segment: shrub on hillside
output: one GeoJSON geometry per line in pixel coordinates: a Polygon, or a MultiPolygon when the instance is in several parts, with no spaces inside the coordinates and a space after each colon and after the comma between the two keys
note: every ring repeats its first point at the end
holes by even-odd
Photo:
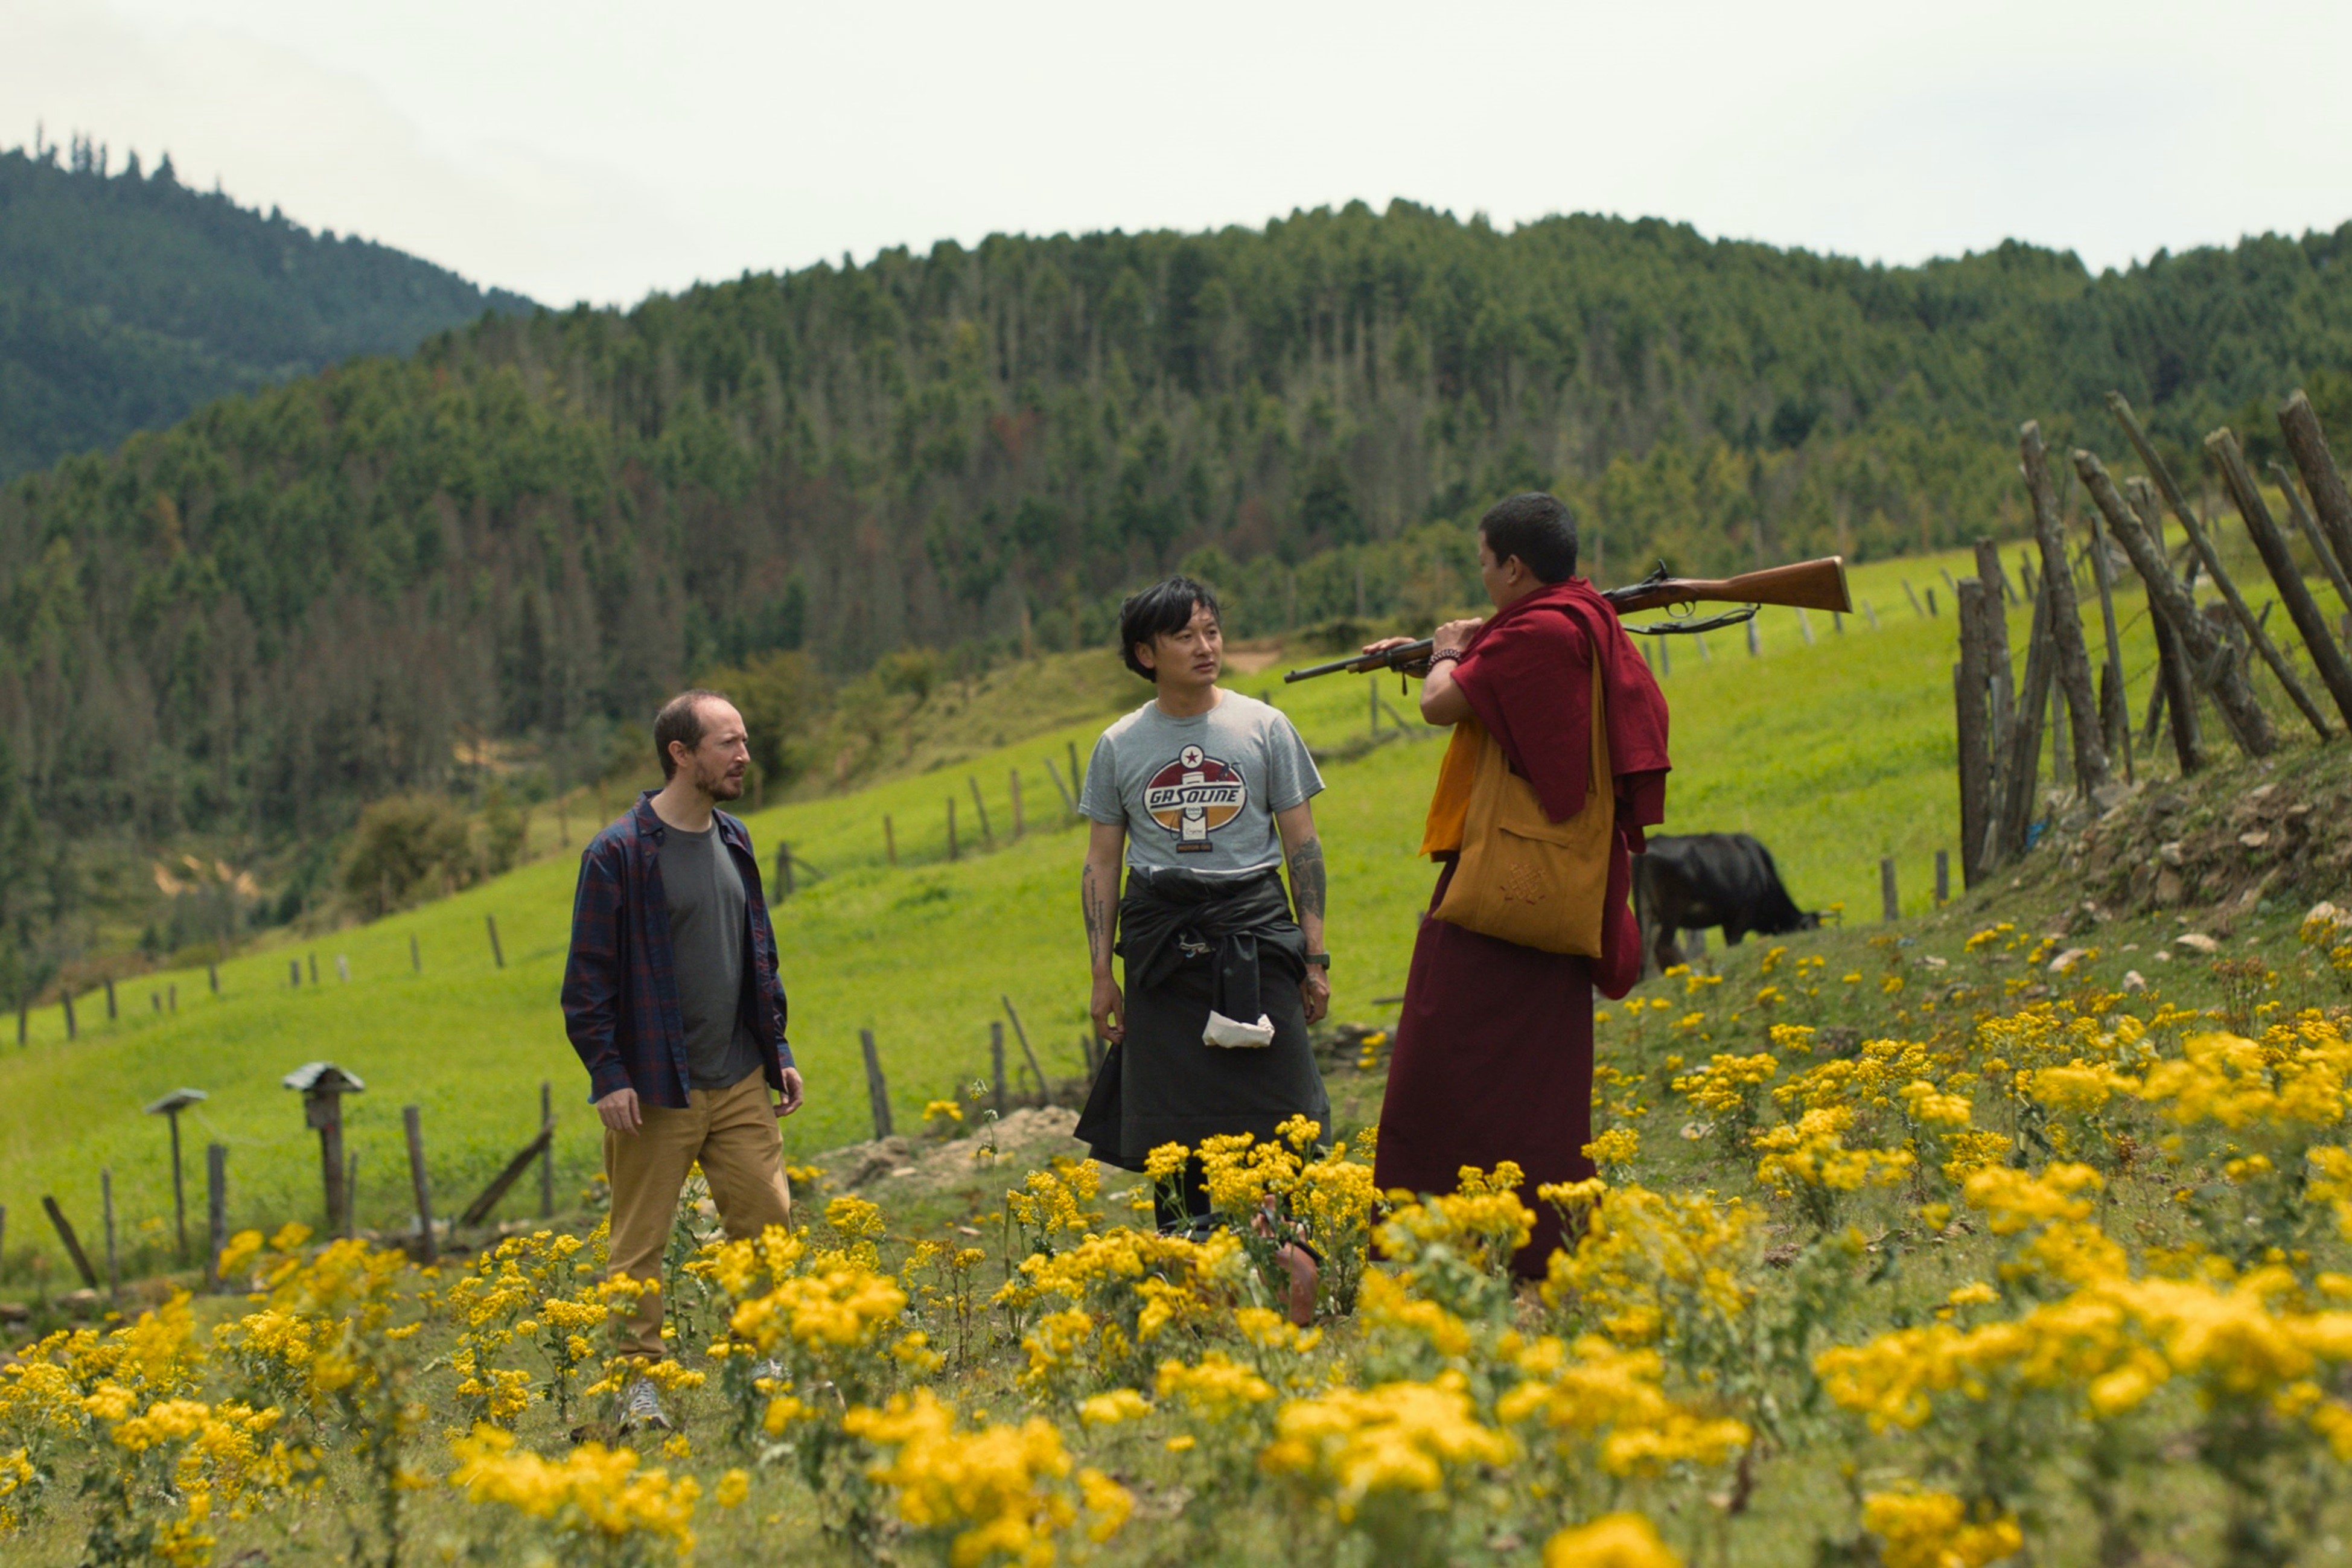
{"type": "Polygon", "coordinates": [[[341,884],[347,898],[382,911],[403,904],[418,892],[436,892],[468,883],[477,875],[478,862],[466,816],[454,803],[441,796],[415,794],[391,796],[364,809],[342,864],[341,884]]]}
{"type": "Polygon", "coordinates": [[[766,779],[782,786],[795,779],[809,764],[813,732],[830,705],[830,689],[812,658],[799,651],[779,650],[755,656],[740,665],[708,671],[698,684],[726,695],[744,718],[752,761],[766,779]]]}

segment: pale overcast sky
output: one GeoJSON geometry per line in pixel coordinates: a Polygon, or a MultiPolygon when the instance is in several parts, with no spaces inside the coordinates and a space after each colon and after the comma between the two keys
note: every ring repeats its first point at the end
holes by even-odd
{"type": "Polygon", "coordinates": [[[84,130],[149,163],[168,148],[183,178],[316,226],[374,237],[548,302],[632,302],[649,290],[985,233],[1255,225],[1298,207],[1404,197],[1504,223],[1585,210],[1691,221],[1700,231],[1904,262],[2023,238],[2074,249],[2097,267],[2260,231],[2332,227],[2352,216],[2352,4],[2275,4],[2242,12],[2169,0],[1700,3],[1416,4],[1202,0],[1182,5],[716,3],[620,5],[603,0],[0,0],[0,146],[84,130]]]}

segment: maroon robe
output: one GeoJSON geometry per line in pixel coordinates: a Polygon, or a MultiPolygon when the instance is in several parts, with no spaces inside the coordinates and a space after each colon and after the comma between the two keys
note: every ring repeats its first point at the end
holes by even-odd
{"type": "MultiPolygon", "coordinates": [[[[1550,953],[1469,931],[1424,913],[1411,964],[1379,1129],[1374,1180],[1381,1190],[1452,1193],[1461,1168],[1517,1161],[1525,1175],[1519,1196],[1538,1215],[1532,1238],[1514,1261],[1521,1275],[1540,1278],[1561,1237],[1559,1215],[1535,1195],[1538,1186],[1592,1175],[1580,1149],[1591,1141],[1594,985],[1621,997],[1640,976],[1640,939],[1630,904],[1630,855],[1643,847],[1643,828],[1663,821],[1667,711],[1646,664],[1606,603],[1580,578],[1545,587],[1490,617],[1455,666],[1455,679],[1479,718],[1555,822],[1582,808],[1590,774],[1591,660],[1600,658],[1616,808],[1601,959],[1550,953]]],[[[1443,899],[1455,859],[1444,854],[1431,910],[1443,899]]]]}

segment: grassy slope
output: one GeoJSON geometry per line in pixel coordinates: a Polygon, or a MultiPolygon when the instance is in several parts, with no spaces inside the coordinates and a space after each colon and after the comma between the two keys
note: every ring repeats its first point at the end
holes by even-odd
{"type": "MultiPolygon", "coordinates": [[[[82,1038],[68,1047],[58,1009],[37,1016],[29,1050],[0,1049],[0,1202],[9,1210],[8,1255],[55,1246],[37,1215],[40,1194],[56,1192],[97,1249],[98,1169],[111,1167],[123,1226],[171,1211],[165,1128],[138,1108],[182,1083],[211,1093],[188,1123],[193,1205],[201,1210],[202,1142],[229,1143],[234,1217],[316,1220],[317,1145],[278,1077],[312,1058],[332,1058],[369,1082],[349,1112],[363,1222],[395,1222],[408,1204],[398,1107],[421,1105],[440,1207],[453,1209],[534,1129],[540,1080],[555,1081],[565,1197],[598,1163],[598,1134],[555,1007],[574,868],[559,854],[451,899],[363,927],[255,952],[222,966],[222,996],[207,996],[202,971],[144,977],[125,991],[122,1020],[108,1025],[99,996],[81,999],[82,1038]],[[289,988],[288,959],[316,953],[324,985],[289,988]],[[147,996],[175,983],[180,1013],[156,1016],[147,996]],[[493,969],[484,916],[497,917],[508,964],[493,969]],[[352,984],[336,983],[336,955],[349,958],[352,984]],[[423,973],[409,971],[411,937],[422,951],[423,973]]],[[[1052,1072],[1076,1071],[1086,992],[1071,891],[1080,839],[1064,825],[1008,846],[1007,769],[1020,768],[1031,822],[1061,822],[1060,802],[1041,764],[1099,729],[1094,717],[992,750],[997,720],[979,702],[915,758],[932,767],[843,795],[773,806],[751,819],[764,855],[783,837],[827,875],[779,911],[796,1046],[812,1084],[811,1107],[788,1127],[788,1150],[809,1152],[867,1135],[856,1030],[877,1031],[902,1128],[926,1099],[985,1070],[987,1023],[1009,994],[1052,1072]],[[944,800],[953,794],[970,842],[969,777],[980,780],[999,838],[994,851],[944,863],[944,800]],[[901,865],[884,864],[883,816],[895,818],[901,865]]],[[[1738,633],[1715,635],[1704,661],[1681,639],[1664,685],[1675,710],[1668,830],[1749,829],[1771,844],[1799,902],[1875,918],[1878,857],[1896,857],[1907,912],[1928,907],[1932,854],[1954,841],[1950,695],[1954,622],[1938,568],[1968,569],[1958,555],[1885,563],[1854,572],[1854,596],[1876,606],[1879,630],[1857,615],[1839,636],[1817,615],[1808,647],[1790,611],[1760,616],[1762,658],[1750,659],[1738,633]],[[1944,602],[1939,619],[1915,615],[1901,587],[1904,578],[1944,602]]],[[[1373,999],[1401,990],[1414,921],[1431,875],[1412,854],[1438,744],[1391,744],[1329,765],[1318,812],[1332,858],[1337,1016],[1379,1016],[1373,999]]],[[[1285,690],[1271,672],[1235,678],[1243,690],[1272,690],[1318,748],[1340,748],[1365,731],[1365,681],[1342,678],[1285,690]]],[[[2151,655],[2138,597],[2124,600],[2127,668],[2141,700],[2151,655]]]]}

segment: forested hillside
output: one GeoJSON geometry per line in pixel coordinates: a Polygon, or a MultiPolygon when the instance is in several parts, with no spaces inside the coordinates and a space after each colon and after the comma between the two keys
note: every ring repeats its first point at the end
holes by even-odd
{"type": "Polygon", "coordinates": [[[1463,524],[1500,492],[1549,485],[1576,500],[1613,580],[1662,554],[1688,570],[1836,549],[1864,558],[2001,530],[2015,517],[2014,422],[2112,447],[2096,399],[2119,386],[2182,456],[2205,429],[2294,385],[2351,429],[2352,228],[2157,259],[2119,276],[2026,245],[1912,269],[1703,238],[1665,222],[1559,217],[1508,232],[1402,204],[1300,214],[1259,230],[992,239],[656,296],[634,310],[486,319],[432,340],[409,360],[371,359],[210,405],[174,427],[20,480],[0,500],[0,729],[48,828],[165,846],[194,834],[250,847],[321,840],[384,793],[450,784],[464,756],[570,784],[609,755],[609,730],[689,676],[751,660],[770,679],[849,678],[909,644],[963,658],[1104,638],[1118,593],[1149,574],[1187,563],[1229,592],[1238,634],[1358,611],[1422,613],[1468,597],[1463,524]]]}
{"type": "Polygon", "coordinates": [[[163,426],[214,399],[306,374],[354,354],[406,353],[427,335],[489,310],[529,310],[529,302],[509,292],[480,289],[449,271],[376,243],[308,231],[273,211],[267,216],[181,184],[167,153],[149,175],[134,153],[117,169],[107,148],[77,137],[64,161],[53,143],[0,153],[0,480],[77,453],[113,446],[133,430],[163,426]]]}

